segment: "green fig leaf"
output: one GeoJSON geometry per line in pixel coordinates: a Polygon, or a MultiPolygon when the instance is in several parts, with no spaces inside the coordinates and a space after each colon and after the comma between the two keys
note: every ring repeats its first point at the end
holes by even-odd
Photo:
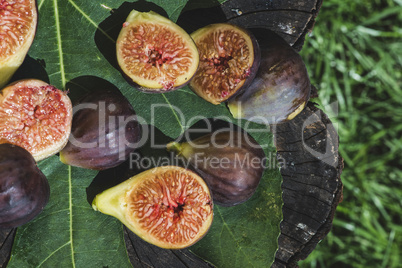
{"type": "Polygon", "coordinates": [[[39,167],[48,179],[51,191],[49,202],[42,213],[33,221],[18,228],[13,247],[11,259],[7,267],[14,267],[18,268],[27,267],[131,267],[122,236],[122,227],[115,218],[104,218],[100,213],[95,213],[87,199],[86,189],[98,172],[68,166],[61,163],[56,155],[40,162],[39,167]]]}
{"type": "MultiPolygon", "coordinates": [[[[183,8],[189,9],[203,6],[203,1],[185,1],[161,0],[128,2],[121,0],[92,1],[84,0],[38,0],[39,18],[37,33],[33,44],[24,63],[13,79],[30,78],[38,78],[68,92],[73,101],[88,90],[88,85],[103,79],[117,87],[128,98],[142,123],[154,126],[171,140],[175,139],[198,120],[205,118],[220,117],[229,121],[233,119],[224,104],[213,105],[198,97],[187,87],[165,94],[148,94],[137,91],[127,83],[117,68],[115,58],[115,41],[126,15],[134,8],[151,9],[171,18],[175,22],[183,8]]],[[[56,155],[39,163],[39,167],[49,179],[51,190],[51,197],[45,210],[33,221],[18,228],[8,267],[131,267],[123,240],[122,225],[115,219],[92,210],[86,191],[96,176],[97,172],[67,166],[61,163],[56,155]]],[[[216,206],[214,222],[210,232],[198,243],[191,248],[194,253],[219,267],[255,267],[268,266],[273,261],[277,247],[277,238],[280,233],[279,224],[282,218],[281,209],[281,178],[278,167],[274,166],[265,172],[256,194],[244,204],[230,208],[216,206]]],[[[261,144],[265,144],[264,149],[269,157],[275,157],[275,150],[269,128],[252,123],[250,126],[261,131],[249,133],[261,144]]],[[[240,121],[235,123],[245,127],[249,122],[240,121]]],[[[214,1],[207,1],[206,6],[214,1]]]]}

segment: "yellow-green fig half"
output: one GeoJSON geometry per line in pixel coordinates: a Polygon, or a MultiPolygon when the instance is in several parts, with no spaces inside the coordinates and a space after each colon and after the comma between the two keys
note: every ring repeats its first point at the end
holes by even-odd
{"type": "Polygon", "coordinates": [[[175,166],[165,166],[151,169],[143,172],[97,195],[92,203],[93,209],[114,217],[118,219],[129,229],[144,240],[161,248],[174,249],[182,249],[195,243],[203,237],[210,228],[213,218],[213,204],[210,192],[206,184],[201,177],[189,170],[175,166]]]}
{"type": "Polygon", "coordinates": [[[35,0],[6,1],[0,1],[0,89],[4,87],[9,81],[13,75],[23,62],[34,39],[37,25],[37,8],[35,0]]]}

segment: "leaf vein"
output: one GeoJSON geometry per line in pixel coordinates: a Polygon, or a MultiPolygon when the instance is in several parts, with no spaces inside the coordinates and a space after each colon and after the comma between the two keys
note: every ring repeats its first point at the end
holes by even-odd
{"type": "Polygon", "coordinates": [[[37,217],[36,219],[39,220],[41,220],[47,217],[52,216],[55,214],[57,214],[61,213],[65,211],[68,211],[68,209],[60,209],[62,210],[53,211],[55,212],[48,213],[42,216],[42,215],[37,217]]]}
{"type": "Polygon", "coordinates": [[[75,257],[74,253],[73,234],[73,215],[72,206],[73,208],[72,199],[72,170],[71,166],[68,166],[68,174],[69,192],[69,200],[70,220],[69,218],[70,224],[70,244],[71,252],[72,264],[74,268],[75,266],[75,257]]]}
{"type": "Polygon", "coordinates": [[[92,20],[89,15],[86,14],[74,1],[70,0],[69,1],[69,2],[85,19],[97,29],[109,39],[114,43],[115,43],[115,40],[111,37],[92,20]]]}
{"type": "Polygon", "coordinates": [[[66,246],[70,243],[70,241],[66,243],[61,246],[52,252],[40,263],[39,263],[37,267],[41,267],[46,261],[56,253],[66,246]]]}
{"type": "Polygon", "coordinates": [[[46,0],[41,0],[41,1],[38,5],[38,11],[40,11],[40,10],[43,5],[45,1],[46,0]]]}
{"type": "Polygon", "coordinates": [[[58,5],[57,0],[53,0],[54,4],[55,22],[56,26],[57,44],[59,55],[60,73],[62,82],[62,86],[64,87],[66,83],[65,73],[64,66],[64,62],[63,53],[61,36],[60,19],[58,10],[58,5]]]}
{"type": "MultiPolygon", "coordinates": [[[[222,227],[222,232],[225,227],[227,229],[230,235],[233,239],[233,241],[237,244],[235,245],[239,245],[238,240],[236,240],[235,236],[229,227],[229,226],[224,219],[224,218],[221,213],[220,208],[216,209],[218,213],[221,218],[223,224],[222,227]]],[[[250,264],[252,263],[250,259],[248,254],[247,254],[241,249],[243,249],[240,245],[238,248],[238,252],[244,253],[243,254],[246,258],[250,264]]],[[[238,258],[237,257],[235,261],[237,262],[238,258]]]]}
{"type": "Polygon", "coordinates": [[[165,95],[166,94],[161,94],[169,106],[172,111],[172,112],[176,119],[178,123],[181,128],[181,133],[185,132],[184,131],[184,126],[182,125],[180,120],[177,114],[169,101],[165,95]]]}

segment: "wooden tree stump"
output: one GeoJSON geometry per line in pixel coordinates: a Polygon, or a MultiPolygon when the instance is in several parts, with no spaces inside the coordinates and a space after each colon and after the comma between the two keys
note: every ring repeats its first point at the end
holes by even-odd
{"type": "Polygon", "coordinates": [[[2,267],[6,267],[8,261],[10,257],[11,250],[16,230],[14,227],[14,229],[10,229],[4,230],[0,229],[0,268],[2,267]]]}
{"type": "MultiPolygon", "coordinates": [[[[279,237],[279,247],[273,267],[296,267],[298,260],[306,258],[315,247],[320,240],[324,238],[331,229],[332,221],[336,207],[342,198],[342,184],[340,179],[343,163],[338,151],[338,136],[334,127],[326,115],[311,103],[292,121],[270,128],[274,134],[279,158],[283,159],[286,164],[281,170],[283,181],[283,221],[281,225],[281,233],[279,237]]],[[[267,28],[277,33],[298,51],[303,47],[305,36],[313,27],[323,0],[274,0],[270,1],[258,0],[229,0],[220,6],[208,9],[190,10],[181,17],[177,23],[191,26],[191,22],[198,22],[193,27],[200,27],[209,23],[225,21],[250,28],[267,28]]],[[[164,250],[148,244],[126,230],[125,235],[127,250],[134,267],[214,267],[200,259],[187,250],[164,250]]],[[[15,229],[10,230],[0,230],[0,267],[6,267],[10,254],[15,233],[15,229]]]]}
{"type": "Polygon", "coordinates": [[[340,177],[343,167],[343,162],[338,151],[338,135],[332,123],[323,112],[310,103],[294,120],[272,128],[274,134],[278,157],[284,160],[286,164],[281,170],[283,181],[282,185],[283,193],[283,220],[281,224],[281,234],[279,238],[279,247],[273,267],[294,267],[298,260],[305,259],[312,251],[320,240],[324,238],[331,229],[335,210],[342,198],[342,183],[340,177]]]}
{"type": "MultiPolygon", "coordinates": [[[[283,220],[281,224],[281,233],[278,240],[279,247],[272,267],[297,267],[297,261],[306,258],[316,246],[319,241],[325,237],[331,228],[335,210],[342,197],[342,185],[340,177],[343,166],[343,162],[338,152],[338,136],[333,125],[326,115],[312,104],[311,102],[294,120],[275,126],[271,126],[271,130],[274,134],[278,160],[285,164],[281,169],[283,180],[282,186],[283,192],[283,220]]],[[[196,267],[202,268],[214,267],[209,263],[205,262],[187,250],[165,250],[149,244],[138,237],[130,231],[125,230],[125,239],[130,259],[134,267],[153,267],[157,268],[168,267],[196,267]]]]}

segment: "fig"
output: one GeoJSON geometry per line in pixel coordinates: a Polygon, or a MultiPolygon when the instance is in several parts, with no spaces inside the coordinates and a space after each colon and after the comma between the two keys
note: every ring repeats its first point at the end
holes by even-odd
{"type": "Polygon", "coordinates": [[[190,36],[179,26],[168,19],[152,11],[148,12],[141,12],[133,10],[129,15],[123,25],[123,27],[119,34],[116,45],[118,64],[128,80],[139,90],[152,93],[161,93],[171,91],[182,87],[186,85],[194,75],[198,67],[199,62],[198,51],[196,46],[190,36]]]}
{"type": "Polygon", "coordinates": [[[199,68],[196,74],[189,84],[190,88],[198,95],[207,101],[214,104],[219,104],[240,93],[249,85],[256,75],[260,62],[260,51],[258,43],[252,33],[238,26],[226,23],[219,23],[206,26],[192,33],[191,36],[198,47],[200,60],[199,68]]]}
{"type": "Polygon", "coordinates": [[[48,201],[50,193],[49,185],[46,177],[38,168],[34,159],[28,151],[18,146],[10,144],[0,144],[0,228],[14,228],[24,224],[30,221],[42,212],[48,201]]]}
{"type": "Polygon", "coordinates": [[[191,141],[181,143],[175,142],[167,144],[167,150],[172,151],[185,158],[192,167],[207,183],[212,193],[214,203],[224,206],[232,206],[237,205],[246,201],[254,194],[258,186],[264,171],[264,167],[265,153],[261,147],[250,135],[243,131],[226,131],[219,130],[203,136],[191,141]]]}
{"type": "Polygon", "coordinates": [[[34,39],[37,25],[37,15],[36,0],[21,0],[17,1],[7,0],[0,0],[0,88],[6,85],[12,76],[22,63],[34,39]]]}
{"type": "Polygon", "coordinates": [[[260,30],[261,38],[257,37],[259,41],[261,49],[261,63],[257,75],[250,86],[244,92],[228,102],[228,107],[234,118],[240,118],[255,122],[269,125],[283,122],[292,119],[303,110],[310,97],[311,86],[306,67],[301,57],[289,44],[276,34],[268,30],[260,30]]]}
{"type": "Polygon", "coordinates": [[[201,177],[189,170],[175,166],[165,166],[151,169],[143,172],[97,195],[92,203],[94,210],[113,216],[118,219],[133,232],[146,241],[161,248],[174,249],[179,249],[187,247],[195,243],[205,235],[210,228],[213,218],[213,204],[209,189],[201,177]]]}
{"type": "Polygon", "coordinates": [[[121,93],[118,89],[108,87],[87,94],[74,105],[74,113],[71,134],[69,141],[60,153],[60,159],[63,163],[74,166],[97,170],[102,170],[111,168],[123,163],[136,148],[141,136],[141,127],[137,120],[136,114],[133,108],[129,102],[121,93]]]}
{"type": "Polygon", "coordinates": [[[71,128],[72,114],[72,105],[70,100],[66,93],[40,80],[32,79],[26,79],[17,81],[9,85],[0,91],[0,144],[5,143],[11,143],[23,147],[32,154],[36,161],[41,160],[57,153],[64,147],[68,140],[71,128]]]}

